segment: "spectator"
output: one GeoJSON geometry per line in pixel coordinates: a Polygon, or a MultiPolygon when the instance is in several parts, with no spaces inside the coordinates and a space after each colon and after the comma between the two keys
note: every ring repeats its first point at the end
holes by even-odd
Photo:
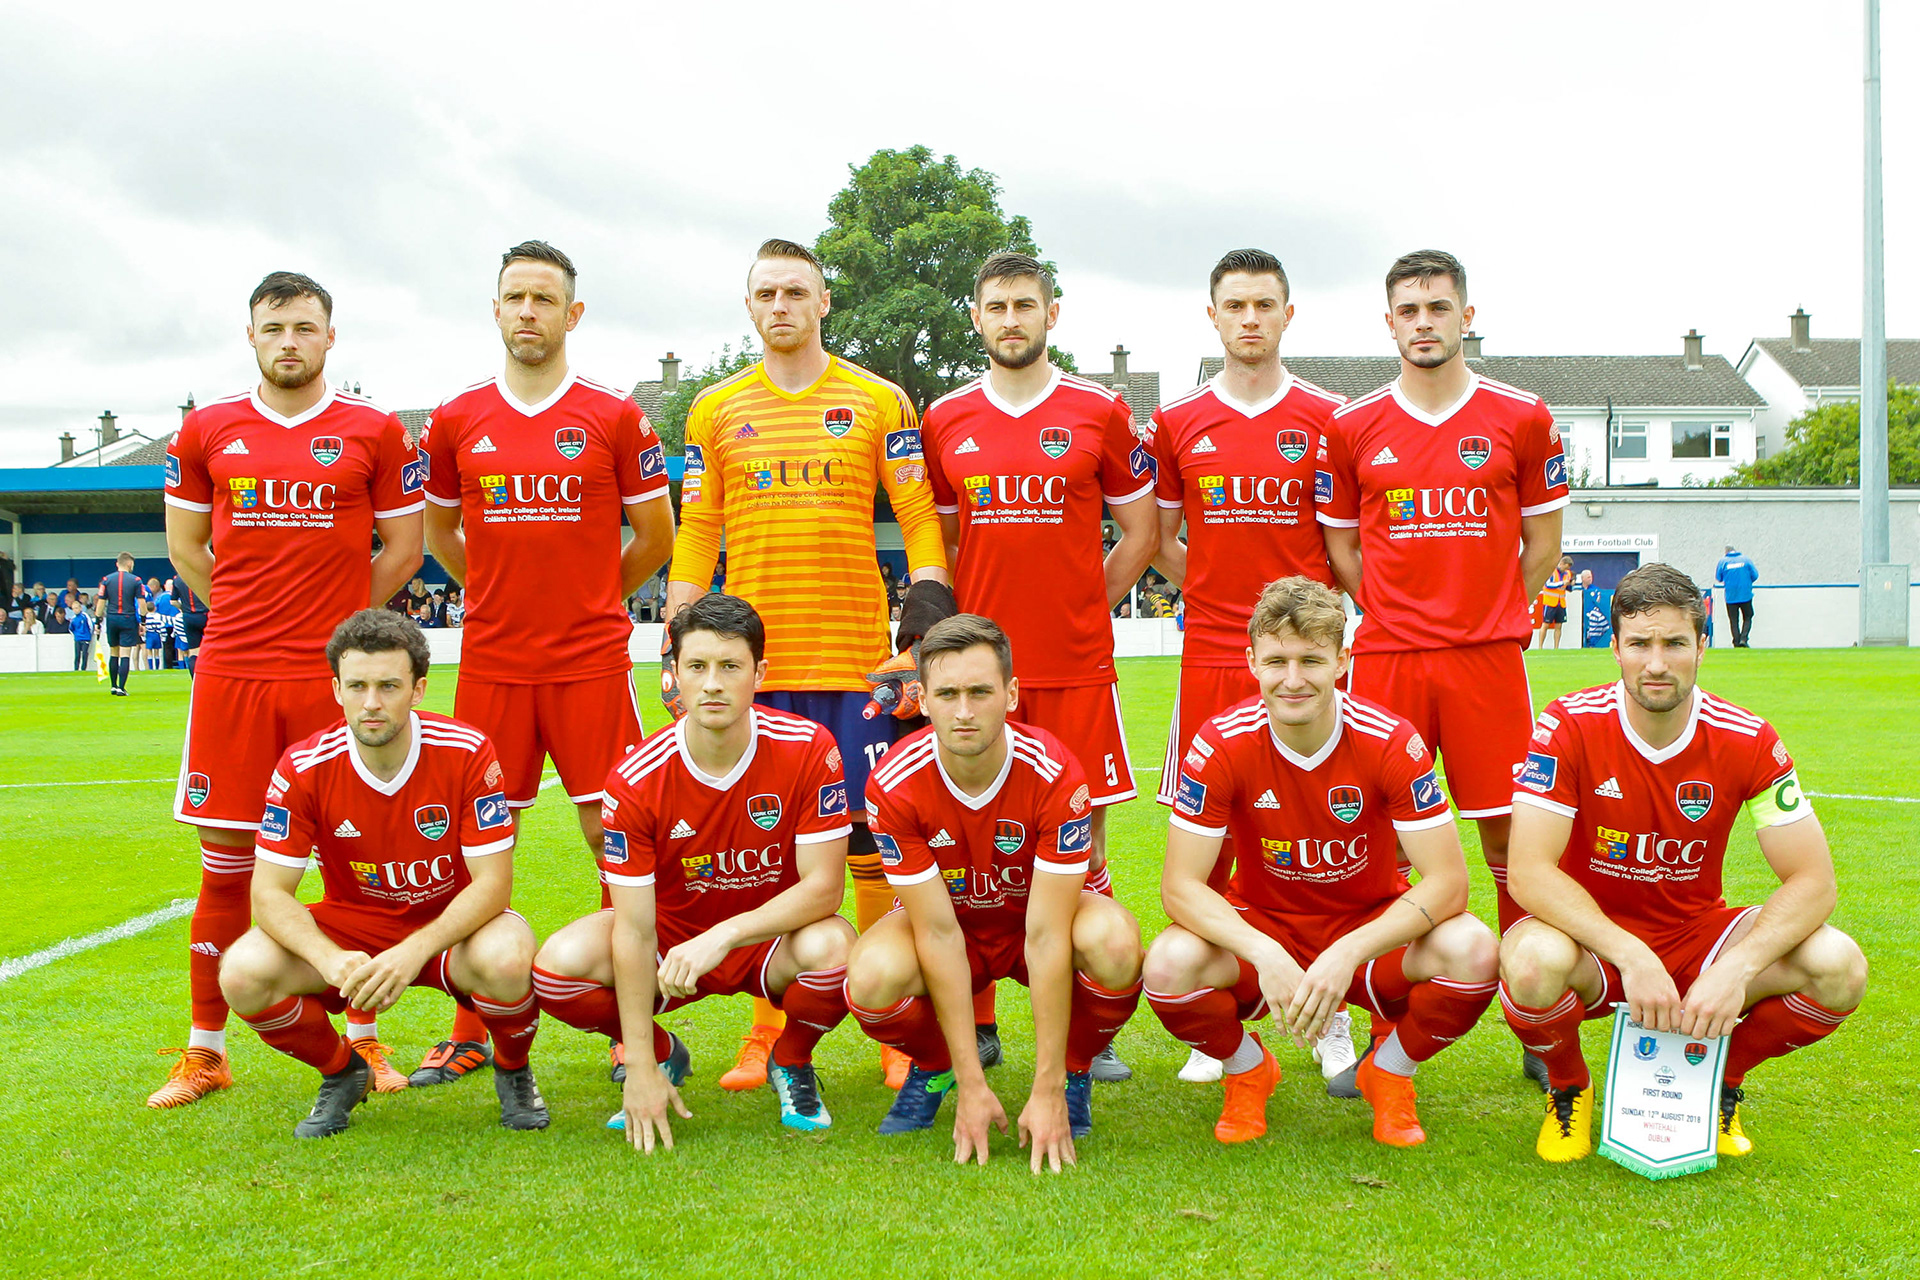
{"type": "Polygon", "coordinates": [[[39,635],[45,633],[45,627],[36,613],[29,609],[23,613],[17,625],[16,634],[23,635],[39,635]]]}
{"type": "Polygon", "coordinates": [[[430,597],[421,577],[415,576],[408,585],[407,596],[408,612],[417,618],[421,607],[430,604],[430,597]]]}
{"type": "Polygon", "coordinates": [[[452,628],[459,628],[463,626],[465,612],[463,592],[461,588],[449,585],[447,592],[447,600],[445,614],[445,626],[452,628]]]}
{"type": "Polygon", "coordinates": [[[1729,619],[1733,647],[1748,647],[1753,617],[1754,584],[1759,576],[1757,568],[1750,559],[1730,545],[1725,545],[1725,553],[1716,566],[1714,580],[1715,585],[1721,587],[1729,619]]]}
{"type": "Polygon", "coordinates": [[[1575,577],[1571,556],[1563,554],[1544,585],[1539,597],[1541,606],[1541,623],[1534,640],[1535,648],[1544,647],[1544,641],[1550,635],[1554,642],[1552,647],[1560,649],[1562,629],[1567,619],[1567,597],[1575,577]]]}
{"type": "Polygon", "coordinates": [[[71,630],[66,611],[63,606],[55,605],[52,610],[50,615],[45,621],[46,634],[53,635],[69,635],[71,630]]]}
{"type": "Polygon", "coordinates": [[[86,671],[92,663],[92,649],[95,632],[94,620],[90,612],[83,607],[68,614],[70,632],[73,638],[75,651],[75,671],[86,671]]]}

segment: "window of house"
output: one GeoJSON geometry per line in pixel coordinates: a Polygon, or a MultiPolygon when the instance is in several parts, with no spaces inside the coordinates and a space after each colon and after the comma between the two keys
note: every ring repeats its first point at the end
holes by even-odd
{"type": "Polygon", "coordinates": [[[1732,453],[1732,423],[1717,423],[1713,425],[1712,446],[1712,455],[1717,458],[1730,458],[1732,453]]]}
{"type": "Polygon", "coordinates": [[[1731,457],[1731,424],[1700,421],[1686,421],[1674,420],[1672,424],[1672,458],[1688,458],[1731,457]]]}
{"type": "Polygon", "coordinates": [[[1637,422],[1617,420],[1614,426],[1612,445],[1613,457],[1621,459],[1643,459],[1647,457],[1647,438],[1648,423],[1644,421],[1637,422]]]}

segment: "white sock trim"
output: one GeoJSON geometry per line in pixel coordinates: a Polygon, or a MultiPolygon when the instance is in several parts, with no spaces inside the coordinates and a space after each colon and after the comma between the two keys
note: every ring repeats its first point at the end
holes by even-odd
{"type": "Polygon", "coordinates": [[[1263,1054],[1260,1044],[1248,1033],[1243,1030],[1242,1040],[1232,1055],[1223,1060],[1223,1073],[1228,1074],[1240,1074],[1258,1067],[1263,1062],[1263,1054]]]}
{"type": "Polygon", "coordinates": [[[214,1030],[206,1030],[195,1027],[190,1029],[188,1044],[189,1048],[202,1048],[221,1053],[226,1051],[226,1034],[224,1029],[214,1030]]]}
{"type": "Polygon", "coordinates": [[[378,1041],[378,1024],[376,1018],[363,1023],[357,1022],[348,1019],[347,1024],[347,1034],[350,1041],[371,1040],[378,1041]]]}
{"type": "Polygon", "coordinates": [[[1375,1066],[1381,1070],[1409,1078],[1415,1074],[1418,1064],[1408,1057],[1402,1045],[1396,1028],[1374,1051],[1375,1066]]]}

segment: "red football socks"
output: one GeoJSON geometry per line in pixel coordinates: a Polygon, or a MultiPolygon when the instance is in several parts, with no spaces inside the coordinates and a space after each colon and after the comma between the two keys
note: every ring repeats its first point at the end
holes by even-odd
{"type": "Polygon", "coordinates": [[[457,1006],[453,1023],[449,1036],[455,1043],[466,1042],[486,1043],[489,1036],[486,1020],[477,1013],[463,1006],[457,1006]]]}
{"type": "Polygon", "coordinates": [[[1084,1072],[1090,1069],[1092,1059],[1106,1049],[1137,1008],[1143,991],[1142,983],[1136,980],[1128,989],[1117,991],[1104,988],[1084,973],[1075,971],[1065,1049],[1065,1065],[1068,1072],[1084,1072]]]}
{"type": "Polygon", "coordinates": [[[952,1069],[951,1057],[930,997],[907,997],[887,1009],[865,1009],[848,999],[847,1006],[871,1038],[882,1044],[906,1053],[919,1068],[936,1074],[952,1069]]]}
{"type": "Polygon", "coordinates": [[[1507,1022],[1525,1051],[1539,1057],[1547,1066],[1550,1084],[1553,1089],[1584,1088],[1591,1084],[1590,1072],[1581,1050],[1580,1027],[1585,1018],[1585,1010],[1577,993],[1568,989],[1557,1002],[1546,1008],[1534,1008],[1521,1005],[1514,999],[1505,984],[1499,984],[1499,996],[1507,1022]]]}
{"type": "Polygon", "coordinates": [[[326,1074],[336,1074],[347,1066],[351,1052],[347,1038],[336,1029],[319,1001],[293,996],[252,1015],[240,1015],[269,1046],[326,1074]]]}
{"type": "Polygon", "coordinates": [[[1232,1056],[1241,1043],[1244,1032],[1239,1001],[1230,989],[1202,988],[1186,994],[1166,994],[1150,991],[1145,993],[1150,1006],[1170,1034],[1190,1047],[1223,1061],[1232,1056]]]}
{"type": "Polygon", "coordinates": [[[492,1035],[495,1066],[501,1069],[516,1070],[526,1065],[530,1047],[538,1027],[540,1009],[535,993],[530,990],[521,1000],[508,1004],[497,1003],[473,993],[468,996],[478,1017],[492,1035]]]}
{"type": "Polygon", "coordinates": [[[1792,992],[1784,996],[1765,998],[1749,1009],[1730,1036],[1724,1073],[1726,1084],[1737,1087],[1743,1083],[1746,1073],[1761,1062],[1812,1045],[1838,1029],[1852,1011],[1832,1011],[1806,996],[1792,992]]]}
{"type": "MultiPolygon", "coordinates": [[[[588,980],[565,977],[535,966],[532,971],[533,991],[538,1011],[543,1011],[568,1025],[618,1041],[624,1040],[615,989],[588,980]]],[[[655,1020],[653,1030],[655,1062],[664,1061],[670,1053],[671,1041],[668,1032],[655,1020]]],[[[499,1049],[496,1043],[496,1062],[499,1049]]]]}
{"type": "Polygon", "coordinates": [[[771,1055],[774,1063],[785,1068],[810,1063],[815,1046],[824,1035],[844,1020],[848,1011],[844,990],[846,969],[843,965],[830,969],[799,973],[783,994],[781,1008],[786,1015],[784,1027],[772,1046],[771,1055]]]}
{"type": "Polygon", "coordinates": [[[1441,976],[1413,984],[1407,1000],[1407,1012],[1395,1025],[1401,1047],[1410,1061],[1417,1063],[1425,1061],[1472,1029],[1493,999],[1499,984],[1494,981],[1467,983],[1441,976]]]}
{"type": "Polygon", "coordinates": [[[229,1011],[219,985],[219,967],[224,953],[250,926],[250,888],[254,859],[253,848],[221,845],[203,838],[200,843],[203,870],[200,888],[190,926],[190,986],[193,1028],[216,1031],[225,1027],[229,1011]]]}

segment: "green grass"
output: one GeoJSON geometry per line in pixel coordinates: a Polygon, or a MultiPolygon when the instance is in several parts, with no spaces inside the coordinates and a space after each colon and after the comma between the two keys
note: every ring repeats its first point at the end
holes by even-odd
{"type": "MultiPolygon", "coordinates": [[[[677,1152],[643,1159],[601,1126],[616,1102],[602,1042],[548,1020],[534,1054],[554,1126],[540,1135],[501,1132],[488,1079],[369,1102],[342,1138],[300,1144],[289,1133],[312,1099],[313,1073],[266,1049],[237,1019],[230,1030],[237,1087],[191,1108],[156,1114],[141,1105],[165,1070],[151,1049],[181,1043],[186,1024],[185,919],[0,983],[1,1134],[0,1254],[10,1275],[804,1275],[1397,1276],[1401,1277],[1779,1275],[1813,1266],[1832,1276],[1908,1276],[1920,1271],[1906,1189],[1920,1172],[1914,1093],[1919,805],[1818,799],[1842,880],[1836,924],[1862,940],[1875,971],[1861,1015],[1821,1046],[1762,1067],[1748,1082],[1747,1126],[1759,1152],[1705,1174],[1655,1184],[1600,1159],[1549,1168],[1531,1154],[1540,1096],[1518,1079],[1515,1044],[1496,1011],[1419,1075],[1428,1145],[1409,1152],[1374,1145],[1365,1103],[1328,1100],[1309,1058],[1288,1047],[1267,1139],[1230,1149],[1211,1140],[1219,1090],[1173,1080],[1185,1054],[1143,1006],[1118,1043],[1136,1079],[1096,1090],[1097,1131],[1067,1175],[1034,1179],[1007,1141],[987,1169],[953,1167],[946,1115],[933,1133],[883,1141],[871,1131],[888,1104],[872,1047],[850,1022],[823,1043],[819,1059],[836,1127],[811,1138],[779,1129],[769,1095],[728,1096],[715,1086],[748,1016],[745,1000],[711,1000],[668,1019],[693,1046],[695,1070],[677,1152]]],[[[89,676],[0,677],[8,730],[0,738],[0,956],[18,956],[194,894],[195,844],[168,816],[188,685],[168,674],[136,676],[130,699],[109,699],[89,676]]],[[[1813,792],[1920,796],[1920,657],[1911,651],[1714,651],[1706,685],[1777,723],[1813,792]]],[[[515,903],[543,934],[596,906],[598,892],[571,817],[548,794],[525,825],[515,903]]],[[[1119,809],[1110,836],[1117,892],[1153,935],[1165,924],[1156,896],[1163,812],[1146,798],[1119,809]]],[[[1176,664],[1156,659],[1120,663],[1136,764],[1158,765],[1176,664]]],[[[1008,1063],[989,1076],[1011,1115],[1023,1104],[1031,1061],[1024,996],[1002,984],[1008,1063]]],[[[422,990],[382,1019],[406,1066],[445,1029],[449,1002],[422,990]]],[[[1612,676],[1605,653],[1578,651],[1529,657],[1537,700],[1612,676]]],[[[1728,853],[1729,898],[1756,902],[1772,884],[1748,829],[1728,853]]],[[[449,709],[454,673],[436,669],[428,705],[449,709]]],[[[1492,919],[1491,886],[1477,869],[1475,910],[1492,919]]],[[[1589,1058],[1600,1059],[1599,1023],[1590,1024],[1589,1058]]]]}

